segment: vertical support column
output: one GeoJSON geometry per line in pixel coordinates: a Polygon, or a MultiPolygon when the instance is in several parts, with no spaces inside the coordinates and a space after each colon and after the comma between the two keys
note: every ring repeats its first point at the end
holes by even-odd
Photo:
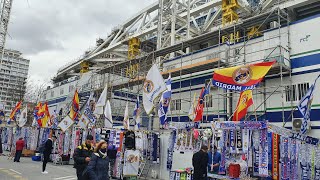
{"type": "Polygon", "coordinates": [[[157,41],[157,50],[161,49],[162,43],[162,31],[163,31],[162,27],[163,19],[163,1],[165,0],[159,0],[158,18],[158,26],[157,41]]]}

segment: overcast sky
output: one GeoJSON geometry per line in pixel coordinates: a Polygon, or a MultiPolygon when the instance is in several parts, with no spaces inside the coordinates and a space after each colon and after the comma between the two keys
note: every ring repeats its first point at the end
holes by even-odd
{"type": "Polygon", "coordinates": [[[157,0],[14,0],[13,2],[10,22],[8,30],[9,35],[6,42],[6,48],[18,50],[22,52],[24,57],[31,60],[30,63],[29,74],[34,80],[49,81],[56,73],[61,66],[75,59],[84,53],[90,47],[95,46],[95,40],[99,37],[105,38],[111,31],[112,27],[122,24],[124,21],[150,4],[157,0]]]}

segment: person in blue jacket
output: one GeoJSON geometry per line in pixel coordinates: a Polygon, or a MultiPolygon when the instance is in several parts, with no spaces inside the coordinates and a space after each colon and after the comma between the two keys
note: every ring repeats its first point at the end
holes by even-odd
{"type": "Polygon", "coordinates": [[[215,145],[212,149],[212,147],[210,148],[211,150],[212,151],[208,152],[208,172],[216,174],[218,174],[221,158],[221,155],[218,151],[217,153],[217,148],[215,145]]]}
{"type": "Polygon", "coordinates": [[[109,173],[108,175],[109,167],[109,159],[107,155],[107,142],[103,140],[101,140],[98,144],[95,150],[95,153],[93,153],[89,163],[87,167],[87,171],[88,177],[89,180],[109,180],[109,173]]]}

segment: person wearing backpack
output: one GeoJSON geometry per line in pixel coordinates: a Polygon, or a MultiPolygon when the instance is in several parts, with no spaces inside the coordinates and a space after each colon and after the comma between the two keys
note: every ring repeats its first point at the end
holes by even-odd
{"type": "Polygon", "coordinates": [[[83,177],[83,172],[86,168],[89,162],[90,162],[90,158],[92,155],[94,150],[93,147],[93,136],[91,135],[87,135],[85,143],[81,145],[76,148],[73,156],[74,160],[74,167],[76,170],[76,172],[78,180],[84,180],[87,178],[83,177]]]}
{"type": "Polygon", "coordinates": [[[45,142],[43,150],[43,154],[44,160],[43,158],[42,174],[48,174],[48,172],[46,170],[46,164],[48,163],[52,149],[53,149],[53,143],[55,142],[56,138],[56,136],[52,136],[51,138],[47,138],[49,139],[45,142]]]}

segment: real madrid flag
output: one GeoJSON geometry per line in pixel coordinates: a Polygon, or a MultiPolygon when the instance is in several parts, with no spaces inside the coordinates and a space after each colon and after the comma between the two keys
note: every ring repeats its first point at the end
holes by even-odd
{"type": "Polygon", "coordinates": [[[22,111],[22,113],[21,113],[19,118],[17,122],[17,123],[19,127],[23,127],[26,123],[27,121],[27,107],[25,107],[22,111]]]}
{"type": "Polygon", "coordinates": [[[143,89],[143,102],[144,108],[147,114],[150,114],[154,107],[154,101],[162,92],[166,90],[166,85],[162,76],[156,64],[154,64],[149,71],[144,82],[143,89]]]}
{"type": "Polygon", "coordinates": [[[59,126],[64,133],[74,122],[68,115],[59,123],[58,128],[59,126]]]}
{"type": "Polygon", "coordinates": [[[238,91],[242,91],[250,89],[254,89],[262,80],[276,61],[271,61],[273,62],[264,62],[247,65],[231,67],[229,68],[220,69],[215,71],[213,77],[213,85],[214,85],[218,87],[230,90],[238,91]]]}
{"type": "Polygon", "coordinates": [[[171,76],[170,74],[167,80],[166,81],[166,85],[167,89],[162,95],[159,104],[158,114],[160,121],[161,125],[164,125],[166,123],[167,119],[167,113],[169,108],[171,97],[172,92],[171,89],[171,76]]]}

